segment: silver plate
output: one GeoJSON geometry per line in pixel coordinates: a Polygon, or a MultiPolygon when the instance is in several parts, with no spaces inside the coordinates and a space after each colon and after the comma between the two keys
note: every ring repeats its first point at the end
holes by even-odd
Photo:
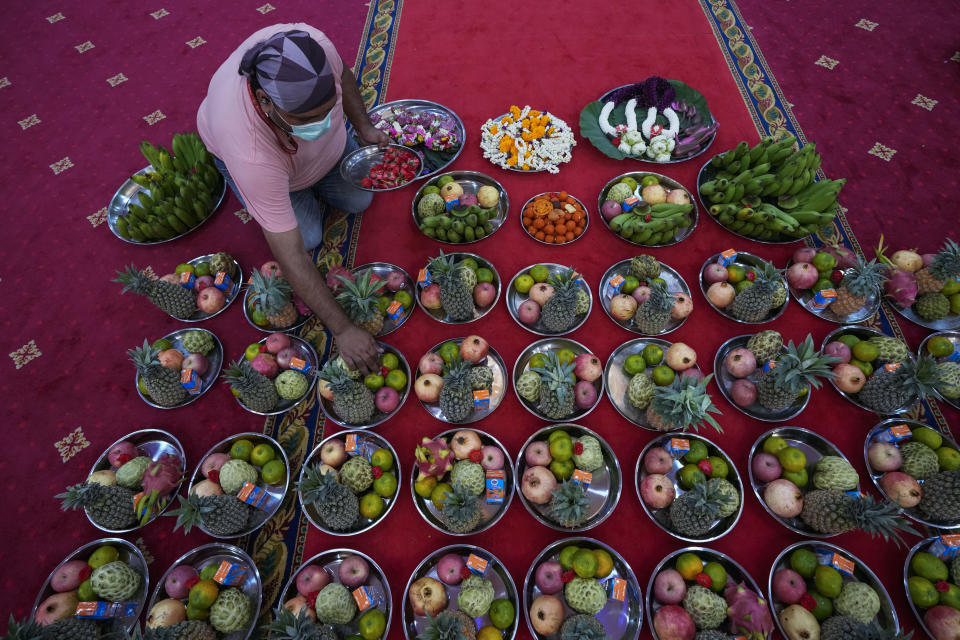
{"type": "MultiPolygon", "coordinates": [[[[738,348],[745,348],[753,334],[748,334],[729,339],[720,346],[715,355],[713,366],[716,383],[725,399],[739,411],[755,419],[766,422],[783,422],[794,418],[804,411],[808,404],[813,391],[808,383],[807,392],[785,409],[777,411],[768,409],[756,402],[746,407],[741,406],[733,401],[732,386],[738,379],[728,372],[724,364],[726,356],[732,351],[738,348]]],[[[744,378],[756,385],[763,368],[762,364],[758,363],[757,369],[752,373],[744,378]]],[[[781,353],[785,352],[785,348],[781,347],[781,353]]]]}
{"type": "MultiPolygon", "coordinates": [[[[715,306],[706,295],[709,287],[704,278],[706,267],[715,262],[720,258],[719,252],[709,257],[702,266],[698,278],[702,294],[707,303],[721,315],[735,322],[743,324],[764,324],[778,319],[785,311],[789,304],[790,297],[788,292],[785,302],[779,307],[770,310],[766,318],[758,322],[747,321],[738,319],[723,308],[715,306]]],[[[747,269],[752,267],[757,268],[768,261],[746,252],[739,252],[734,263],[747,269]]],[[[780,280],[785,292],[788,291],[786,279],[781,275],[780,280]]]]}
{"type": "MultiPolygon", "coordinates": [[[[754,457],[762,452],[762,444],[768,437],[775,436],[782,437],[788,445],[798,448],[805,454],[809,480],[808,487],[798,489],[803,493],[813,488],[813,470],[817,462],[824,456],[838,456],[849,463],[849,461],[839,448],[825,438],[810,430],[799,427],[784,426],[772,429],[761,435],[752,445],[748,458],[748,472],[751,485],[759,502],[770,515],[784,526],[794,532],[812,538],[829,538],[840,534],[825,534],[814,531],[799,518],[783,518],[774,513],[763,499],[762,492],[766,485],[755,478],[752,465],[754,457]]],[[[860,491],[859,481],[856,490],[860,491]]]]}
{"type": "MultiPolygon", "coordinates": [[[[547,169],[529,169],[525,170],[521,168],[517,168],[512,166],[503,167],[488,158],[488,160],[495,166],[501,169],[518,173],[539,173],[547,171],[547,169]]],[[[512,116],[509,112],[508,112],[491,119],[499,124],[504,118],[512,116]]],[[[573,147],[576,143],[574,141],[566,151],[572,154],[573,147]]],[[[563,162],[557,162],[552,165],[558,169],[563,162]]],[[[545,109],[540,112],[544,115],[548,113],[545,109]]],[[[554,118],[557,118],[553,114],[549,114],[554,118]]],[[[483,132],[481,128],[481,139],[483,132]]],[[[484,151],[482,147],[480,151],[484,151]]]]}
{"type": "Polygon", "coordinates": [[[182,403],[168,408],[157,404],[141,392],[138,383],[140,373],[135,371],[134,384],[138,394],[144,402],[153,407],[161,409],[174,409],[189,405],[208,392],[216,382],[222,367],[224,355],[223,347],[217,336],[208,330],[200,328],[192,328],[178,330],[164,335],[161,339],[167,339],[173,344],[172,348],[176,349],[186,356],[190,353],[183,348],[182,341],[183,336],[192,331],[208,332],[212,337],[214,342],[214,350],[206,356],[208,363],[208,371],[200,377],[202,388],[198,394],[188,394],[187,399],[182,403]]]}
{"type": "Polygon", "coordinates": [[[526,449],[533,442],[539,440],[546,441],[548,433],[558,429],[566,432],[573,438],[592,436],[599,441],[603,457],[604,466],[592,472],[591,482],[586,492],[589,499],[586,519],[581,525],[571,528],[561,526],[550,517],[549,503],[541,505],[529,502],[518,487],[517,493],[525,508],[536,520],[555,530],[570,533],[584,532],[598,526],[610,516],[618,504],[622,488],[622,476],[620,466],[613,449],[599,434],[585,427],[574,424],[558,424],[540,429],[531,435],[520,450],[515,463],[515,477],[521,478],[529,466],[525,458],[526,449]]]}
{"type": "Polygon", "coordinates": [[[224,561],[241,566],[246,570],[243,584],[236,587],[251,601],[253,614],[245,629],[228,634],[217,634],[220,640],[248,640],[257,628],[259,611],[262,603],[262,584],[257,566],[246,552],[235,546],[223,543],[209,543],[189,551],[174,562],[167,570],[154,588],[147,611],[148,617],[150,611],[156,603],[167,598],[164,585],[169,574],[178,566],[186,565],[194,567],[199,572],[208,565],[218,565],[224,561]]]}
{"type": "MultiPolygon", "coordinates": [[[[657,509],[652,508],[643,500],[640,487],[643,479],[650,475],[643,466],[643,461],[646,455],[652,448],[665,446],[674,436],[666,435],[655,438],[646,445],[638,457],[635,469],[634,485],[639,500],[645,512],[663,531],[680,540],[698,543],[715,541],[730,533],[738,522],[744,507],[744,488],[738,471],[731,458],[716,444],[705,438],[684,433],[684,439],[701,441],[706,445],[709,456],[718,456],[726,462],[729,472],[727,479],[735,486],[740,496],[737,512],[727,517],[715,519],[710,530],[703,537],[687,537],[673,530],[670,525],[669,507],[657,509]]],[[[685,466],[681,460],[674,458],[671,471],[664,475],[674,484],[675,499],[687,492],[679,485],[679,472],[685,466]]]]}
{"type": "MultiPolygon", "coordinates": [[[[329,535],[338,536],[347,536],[359,534],[371,529],[388,515],[396,503],[402,481],[402,471],[398,456],[391,444],[383,437],[373,432],[355,431],[342,431],[325,438],[315,446],[302,465],[299,479],[297,493],[301,508],[304,514],[313,526],[329,535]],[[379,517],[371,519],[359,515],[354,529],[347,531],[335,531],[326,527],[322,524],[323,520],[314,504],[305,504],[299,486],[304,481],[304,472],[308,465],[315,464],[321,464],[320,453],[323,446],[330,440],[338,439],[342,441],[349,435],[354,435],[361,442],[362,454],[368,461],[375,450],[382,448],[389,450],[394,459],[394,467],[391,471],[397,479],[397,488],[394,496],[384,499],[385,509],[379,517]]],[[[354,456],[348,455],[348,459],[354,456]]]]}
{"type": "MultiPolygon", "coordinates": [[[[523,607],[529,632],[536,640],[559,640],[559,633],[549,636],[537,633],[532,624],[529,613],[532,604],[542,593],[536,585],[535,574],[537,567],[545,561],[558,561],[560,552],[566,547],[571,545],[586,549],[601,549],[609,553],[613,561],[613,571],[602,580],[609,581],[619,578],[626,582],[625,598],[622,602],[610,598],[602,610],[595,617],[603,624],[608,640],[637,640],[643,623],[643,595],[638,580],[626,560],[611,547],[596,539],[588,537],[571,537],[551,543],[535,558],[525,576],[523,588],[523,607]]],[[[568,606],[564,600],[564,619],[578,613],[568,606]]],[[[563,591],[559,591],[555,596],[563,600],[563,591]]]]}
{"type": "MultiPolygon", "coordinates": [[[[935,639],[934,635],[925,623],[924,614],[928,610],[915,604],[910,595],[910,591],[908,581],[911,576],[916,575],[911,569],[911,564],[915,555],[921,552],[930,552],[930,547],[939,540],[939,536],[933,536],[925,539],[919,542],[911,548],[904,562],[903,577],[903,585],[906,597],[912,611],[920,626],[930,639],[935,639]]],[[[950,561],[947,558],[948,567],[950,561]]]]}
{"type": "Polygon", "coordinates": [[[780,611],[785,608],[784,604],[775,600],[773,594],[773,576],[779,569],[790,568],[789,561],[789,555],[798,548],[804,548],[816,553],[818,549],[840,554],[855,564],[853,577],[843,575],[844,584],[851,582],[864,582],[874,589],[880,600],[880,611],[874,620],[885,630],[899,631],[900,627],[896,611],[887,591],[878,577],[858,558],[842,547],[823,541],[806,541],[796,543],[785,548],[777,557],[771,567],[768,579],[769,602],[775,622],[780,633],[787,637],[779,618],[780,611]]]}
{"type": "MultiPolygon", "coordinates": [[[[288,400],[278,396],[278,403],[272,411],[265,412],[257,411],[245,405],[238,396],[234,396],[237,403],[245,410],[258,415],[269,416],[282,414],[298,406],[311,395],[316,384],[317,379],[315,374],[319,364],[319,359],[316,352],[310,343],[303,339],[293,335],[288,335],[291,345],[297,352],[297,356],[308,364],[310,369],[305,375],[308,379],[308,390],[297,400],[288,400]]],[[[268,338],[263,338],[257,343],[264,344],[268,338]]],[[[241,354],[240,359],[245,359],[245,355],[241,354]]]]}
{"type": "MultiPolygon", "coordinates": [[[[216,199],[212,211],[201,222],[184,233],[165,240],[140,242],[132,239],[127,239],[120,235],[116,228],[117,217],[126,216],[130,203],[139,204],[139,193],[146,190],[131,179],[127,179],[112,197],[107,209],[107,223],[110,230],[116,237],[128,243],[138,245],[153,245],[166,243],[180,238],[203,226],[213,215],[221,205],[226,195],[226,183],[221,176],[221,186],[220,195],[216,199]]],[[[147,165],[146,167],[138,171],[133,175],[144,175],[153,169],[152,165],[147,165]]]]}
{"type": "MultiPolygon", "coordinates": [[[[506,191],[498,181],[483,173],[472,171],[450,171],[436,176],[437,180],[444,175],[450,175],[463,189],[465,193],[475,193],[483,186],[493,186],[499,191],[498,210],[498,215],[488,222],[492,225],[493,229],[490,234],[471,242],[463,241],[455,243],[437,239],[433,240],[457,245],[464,244],[471,244],[487,238],[496,233],[506,220],[509,209],[509,199],[506,191]]],[[[427,183],[417,191],[414,197],[411,208],[415,226],[419,229],[417,206],[425,188],[431,185],[427,183]]],[[[431,184],[435,185],[436,180],[431,180],[431,184]]]]}
{"type": "Polygon", "coordinates": [[[279,459],[284,463],[286,470],[285,478],[282,484],[270,485],[264,483],[258,472],[258,479],[256,486],[262,489],[271,496],[272,502],[269,510],[265,512],[262,521],[258,524],[233,535],[227,536],[216,535],[208,530],[202,523],[198,523],[197,527],[212,538],[221,539],[233,539],[248,535],[258,530],[272,518],[279,509],[289,487],[291,471],[287,454],[279,443],[271,437],[261,433],[246,432],[233,435],[221,441],[209,449],[197,465],[191,477],[187,492],[188,497],[196,484],[206,478],[201,471],[203,463],[209,455],[216,453],[228,453],[234,442],[241,439],[249,439],[255,446],[259,444],[270,444],[279,455],[279,459]]]}
{"type": "Polygon", "coordinates": [[[577,320],[571,328],[561,333],[552,333],[545,327],[540,319],[533,325],[524,324],[519,318],[518,313],[520,305],[529,298],[529,294],[522,294],[516,290],[515,282],[518,277],[525,274],[533,267],[539,265],[546,266],[550,277],[554,277],[561,274],[568,275],[572,272],[576,273],[575,269],[554,263],[537,263],[526,267],[513,276],[509,284],[506,296],[507,307],[511,316],[518,325],[534,334],[543,336],[566,335],[575,331],[581,327],[591,313],[593,304],[593,295],[582,274],[578,279],[577,286],[588,294],[589,300],[588,312],[577,316],[577,320]]]}
{"type": "Polygon", "coordinates": [[[305,315],[298,310],[298,316],[296,321],[290,326],[281,328],[270,325],[262,326],[258,325],[253,321],[249,307],[251,290],[246,286],[243,303],[243,310],[244,316],[249,325],[260,331],[269,333],[282,332],[291,332],[296,330],[303,326],[312,316],[312,314],[305,315]]]}
{"type": "MultiPolygon", "coordinates": [[[[379,104],[370,109],[369,114],[381,113],[391,108],[402,107],[412,112],[433,114],[443,117],[450,117],[455,121],[456,127],[455,132],[459,136],[460,143],[455,152],[449,160],[441,166],[427,173],[420,175],[417,179],[427,178],[437,175],[448,167],[458,158],[464,147],[466,139],[466,131],[462,122],[458,115],[448,107],[435,102],[419,99],[401,99],[379,104]]],[[[410,148],[417,149],[422,154],[424,148],[422,144],[410,148]]]]}
{"type": "MultiPolygon", "coordinates": [[[[832,311],[829,306],[823,309],[815,309],[809,305],[814,296],[810,290],[801,290],[788,284],[788,288],[791,295],[800,305],[806,311],[820,318],[830,322],[843,325],[856,324],[863,322],[871,318],[878,312],[881,301],[881,294],[879,286],[874,288],[875,292],[868,296],[864,305],[860,310],[848,315],[841,316],[832,311]]],[[[792,259],[787,262],[786,268],[788,269],[794,264],[792,259]]],[[[853,270],[847,269],[842,271],[845,276],[853,270]]]]}
{"type": "MultiPolygon", "coordinates": [[[[372,269],[373,274],[385,279],[393,271],[399,272],[404,278],[404,283],[400,290],[408,291],[416,304],[417,298],[414,281],[406,271],[400,267],[386,262],[374,262],[355,267],[351,270],[354,275],[358,275],[368,269],[372,269]]],[[[394,320],[387,316],[384,317],[384,322],[382,327],[375,337],[380,338],[385,336],[400,328],[414,312],[414,306],[410,304],[409,308],[405,308],[399,320],[394,320]]],[[[386,293],[388,289],[382,291],[386,293]]]]}
{"type": "MultiPolygon", "coordinates": [[[[452,424],[469,424],[482,420],[491,414],[499,405],[506,395],[507,377],[507,372],[505,364],[502,358],[494,348],[490,346],[484,365],[491,369],[493,376],[493,380],[491,388],[488,407],[475,408],[472,414],[463,423],[455,423],[446,418],[438,402],[429,402],[419,401],[427,412],[439,420],[452,424]]],[[[430,353],[438,353],[441,346],[447,342],[454,342],[460,345],[465,338],[454,338],[439,343],[430,349],[430,353]]],[[[420,377],[421,373],[418,368],[416,378],[420,377]]]]}
{"type": "MultiPolygon", "coordinates": [[[[219,315],[229,307],[239,295],[241,288],[243,273],[242,269],[237,261],[231,257],[235,268],[235,272],[239,276],[236,278],[231,277],[231,287],[229,291],[225,293],[225,302],[223,307],[219,310],[213,313],[207,313],[197,309],[190,317],[185,319],[177,318],[171,314],[167,315],[177,320],[190,323],[203,321],[219,315]]],[[[187,263],[195,267],[202,262],[209,262],[215,254],[206,254],[189,260],[187,263]]],[[[213,272],[211,275],[216,276],[213,272]]]]}
{"type": "MultiPolygon", "coordinates": [[[[492,283],[496,288],[496,295],[492,304],[479,309],[474,302],[473,318],[465,321],[455,321],[449,318],[443,308],[437,309],[428,309],[422,305],[419,293],[424,287],[418,284],[417,290],[413,296],[418,306],[427,314],[434,319],[444,324],[459,325],[471,323],[487,315],[496,305],[501,295],[502,283],[499,273],[491,262],[476,254],[465,252],[450,252],[442,255],[451,258],[454,264],[470,257],[477,262],[479,268],[486,268],[492,270],[494,279],[492,283]]],[[[424,268],[428,267],[429,263],[424,268]]]]}
{"type": "MultiPolygon", "coordinates": [[[[422,497],[416,493],[414,485],[419,474],[417,465],[413,464],[410,479],[411,493],[415,507],[423,519],[435,529],[452,536],[460,536],[475,535],[493,527],[506,513],[512,501],[515,490],[515,481],[512,461],[508,451],[497,439],[485,432],[477,429],[469,429],[477,434],[484,446],[492,445],[500,449],[504,456],[504,501],[500,503],[489,503],[484,499],[481,503],[481,517],[478,527],[466,533],[456,533],[449,531],[442,520],[440,510],[435,507],[431,500],[422,497]]],[[[448,440],[460,429],[452,429],[438,434],[434,438],[444,438],[448,440]]]]}
{"type": "Polygon", "coordinates": [[[536,199],[542,196],[558,192],[544,192],[533,196],[526,201],[521,209],[521,214],[519,217],[521,225],[528,236],[538,242],[550,246],[562,246],[571,244],[584,236],[589,228],[590,215],[588,210],[583,201],[569,194],[568,197],[573,198],[583,209],[585,216],[585,220],[582,233],[571,240],[560,243],[548,243],[537,238],[529,232],[523,224],[523,213],[530,204],[536,199]]]}
{"type": "MultiPolygon", "coordinates": [[[[372,167],[382,161],[385,151],[374,145],[360,147],[351,152],[340,161],[340,176],[355,189],[371,192],[384,192],[396,190],[412,184],[417,178],[415,177],[408,181],[394,187],[384,188],[369,188],[362,185],[362,179],[367,177],[372,167]]],[[[421,173],[424,167],[422,155],[414,149],[398,144],[389,144],[388,148],[412,154],[418,162],[416,169],[417,176],[421,173]]]]}
{"type": "Polygon", "coordinates": [[[149,585],[149,573],[146,561],[140,550],[132,543],[120,538],[102,538],[85,544],[75,550],[65,557],[49,575],[43,585],[34,603],[30,619],[35,619],[36,612],[44,600],[55,593],[50,585],[53,578],[65,563],[75,560],[87,561],[96,548],[103,545],[108,545],[116,547],[119,553],[118,559],[125,562],[142,577],[141,585],[130,600],[137,602],[137,607],[133,616],[112,619],[111,624],[103,623],[108,631],[129,633],[136,625],[146,602],[149,585]]]}
{"type": "MultiPolygon", "coordinates": [[[[650,425],[646,418],[645,411],[632,406],[626,399],[626,393],[631,377],[626,374],[623,368],[626,358],[631,355],[640,354],[646,346],[651,345],[659,346],[665,355],[667,349],[674,343],[658,338],[636,338],[617,347],[607,360],[603,376],[606,393],[612,404],[623,417],[630,422],[645,429],[659,433],[660,431],[650,425]]],[[[692,368],[700,370],[699,365],[695,364],[692,368]]],[[[647,367],[647,372],[652,371],[652,367],[647,367]]]]}
{"type": "MultiPolygon", "coordinates": [[[[436,566],[442,557],[448,554],[458,554],[466,560],[472,554],[488,561],[487,568],[482,577],[491,582],[494,588],[494,599],[505,598],[513,604],[516,613],[513,623],[506,629],[501,630],[503,640],[514,640],[519,622],[519,600],[516,588],[509,572],[501,561],[494,555],[485,549],[474,545],[461,544],[442,547],[425,558],[412,573],[404,590],[402,610],[404,636],[409,640],[417,640],[425,630],[428,623],[427,615],[416,617],[408,596],[412,583],[421,578],[429,577],[439,581],[436,566]]],[[[460,589],[459,585],[447,585],[441,582],[447,595],[448,609],[455,609],[460,589]]],[[[477,629],[491,624],[489,615],[474,619],[477,629]]]]}
{"type": "Polygon", "coordinates": [[[320,387],[318,383],[318,401],[327,419],[340,426],[353,429],[367,429],[375,427],[387,421],[399,411],[408,398],[412,383],[411,370],[406,360],[400,351],[384,342],[377,342],[383,353],[391,353],[397,356],[401,368],[407,376],[407,383],[404,389],[400,394],[400,400],[397,406],[392,412],[386,413],[376,410],[370,424],[362,425],[351,425],[342,420],[333,409],[333,402],[323,397],[320,393],[320,387]]]}
{"type": "Polygon", "coordinates": [[[532,414],[549,422],[571,422],[584,417],[595,409],[604,394],[604,377],[602,376],[591,382],[597,391],[597,399],[590,408],[583,409],[575,406],[575,410],[570,414],[559,419],[551,419],[541,414],[535,405],[522,398],[516,391],[516,382],[523,373],[529,369],[529,360],[537,353],[548,353],[553,350],[570,349],[576,355],[592,352],[580,343],[566,338],[546,338],[533,343],[526,348],[519,356],[513,368],[512,385],[519,401],[532,414]]]}
{"type": "Polygon", "coordinates": [[[697,226],[699,218],[699,211],[696,199],[693,194],[680,183],[672,178],[658,173],[643,171],[636,171],[621,174],[607,182],[599,193],[597,204],[597,212],[606,228],[618,238],[634,246],[655,247],[666,247],[679,243],[691,235],[697,226]],[[642,244],[623,238],[611,229],[607,220],[603,218],[601,212],[605,196],[611,187],[625,177],[631,177],[639,184],[644,176],[655,176],[661,185],[670,190],[679,189],[686,191],[693,209],[687,214],[691,219],[691,224],[687,227],[679,227],[676,232],[674,238],[669,242],[657,244],[642,244]]]}
{"type": "MultiPolygon", "coordinates": [[[[631,259],[625,259],[611,266],[603,276],[599,285],[598,295],[602,307],[610,319],[619,326],[633,333],[645,335],[637,329],[632,321],[624,322],[617,319],[610,313],[610,303],[614,295],[613,290],[606,285],[614,275],[629,276],[631,259]]],[[[676,270],[660,261],[661,271],[659,277],[666,281],[667,290],[672,293],[683,293],[690,299],[690,290],[686,282],[676,270]]],[[[665,335],[677,329],[685,323],[688,316],[679,320],[670,319],[665,329],[656,335],[665,335]]]]}
{"type": "MultiPolygon", "coordinates": [[[[180,461],[179,467],[181,476],[186,473],[186,457],[182,445],[176,437],[164,430],[147,428],[130,433],[113,443],[101,455],[92,467],[87,477],[98,471],[105,470],[117,470],[108,462],[108,454],[115,446],[124,441],[129,442],[137,448],[139,454],[146,456],[155,462],[168,453],[178,457],[180,461]]],[[[166,511],[170,504],[176,502],[176,496],[183,481],[182,477],[174,489],[166,496],[168,503],[161,509],[153,514],[144,525],[138,525],[130,528],[118,530],[111,529],[101,526],[92,519],[88,510],[84,508],[87,518],[93,526],[105,532],[115,534],[126,533],[137,530],[155,520],[166,511]]]]}
{"type": "MultiPolygon", "coordinates": [[[[960,344],[960,332],[954,331],[941,331],[936,333],[928,335],[921,343],[918,348],[918,356],[926,352],[926,345],[932,338],[941,336],[947,338],[954,344],[955,352],[957,351],[957,345],[960,344]]],[[[950,399],[942,395],[934,385],[933,390],[936,396],[943,402],[959,410],[960,410],[960,398],[950,399]]],[[[936,362],[945,362],[949,358],[936,358],[936,362]]]]}
{"type": "Polygon", "coordinates": [[[945,317],[934,321],[925,320],[914,311],[913,307],[905,308],[900,307],[891,301],[890,306],[900,315],[911,322],[920,326],[937,331],[952,331],[960,329],[960,314],[952,313],[945,317]]]}

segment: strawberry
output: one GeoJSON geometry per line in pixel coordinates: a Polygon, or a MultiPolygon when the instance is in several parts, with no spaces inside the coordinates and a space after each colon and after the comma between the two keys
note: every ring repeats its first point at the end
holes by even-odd
{"type": "Polygon", "coordinates": [[[219,483],[219,471],[217,470],[211,470],[208,474],[207,478],[213,482],[218,483],[219,483]]]}
{"type": "Polygon", "coordinates": [[[78,575],[79,580],[82,582],[86,581],[90,576],[92,572],[92,568],[88,565],[81,570],[78,575]]]}
{"type": "Polygon", "coordinates": [[[475,463],[479,463],[482,461],[483,457],[481,450],[477,449],[469,452],[469,460],[475,463]]]}
{"type": "Polygon", "coordinates": [[[318,590],[307,594],[307,598],[308,602],[312,602],[315,603],[320,591],[318,590]]]}
{"type": "Polygon", "coordinates": [[[754,272],[752,271],[748,271],[745,276],[747,280],[752,282],[754,281],[756,276],[754,272]]]}
{"type": "Polygon", "coordinates": [[[572,571],[567,571],[562,574],[561,579],[563,583],[568,583],[572,581],[577,575],[572,571]]]}
{"type": "Polygon", "coordinates": [[[939,580],[935,585],[936,591],[942,593],[947,593],[950,589],[950,585],[944,580],[939,580]]]}
{"type": "Polygon", "coordinates": [[[810,593],[806,593],[802,596],[799,604],[809,611],[813,611],[817,606],[817,602],[810,593]]]}
{"type": "Polygon", "coordinates": [[[574,455],[581,455],[583,452],[584,448],[581,442],[578,442],[574,444],[573,451],[574,455]]]}
{"type": "Polygon", "coordinates": [[[265,353],[267,349],[266,345],[264,344],[260,344],[259,348],[259,352],[261,353],[265,353]]]}
{"type": "Polygon", "coordinates": [[[705,459],[700,461],[697,465],[698,469],[706,475],[708,476],[712,473],[713,469],[712,464],[707,460],[705,459]]]}
{"type": "Polygon", "coordinates": [[[119,466],[122,466],[131,460],[131,456],[128,454],[122,454],[118,456],[117,457],[117,461],[119,466]]]}
{"type": "Polygon", "coordinates": [[[193,576],[189,579],[185,582],[185,586],[189,589],[193,589],[191,588],[199,582],[200,582],[200,578],[197,576],[193,576]]]}
{"type": "Polygon", "coordinates": [[[713,582],[712,577],[705,573],[700,573],[695,577],[696,583],[705,588],[711,588],[713,582]]]}
{"type": "Polygon", "coordinates": [[[462,579],[470,578],[471,574],[471,570],[467,567],[465,566],[460,569],[460,575],[462,579]]]}
{"type": "Polygon", "coordinates": [[[381,467],[377,466],[373,466],[371,469],[371,473],[374,478],[377,479],[381,477],[383,473],[381,467]]]}

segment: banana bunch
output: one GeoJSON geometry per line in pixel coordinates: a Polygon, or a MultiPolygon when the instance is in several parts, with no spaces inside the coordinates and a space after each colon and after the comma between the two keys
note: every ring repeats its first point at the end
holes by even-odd
{"type": "Polygon", "coordinates": [[[222,177],[213,164],[212,157],[196,133],[185,134],[175,133],[171,144],[172,154],[162,146],[158,147],[147,141],[141,142],[140,149],[151,169],[142,174],[133,175],[132,180],[142,188],[138,193],[138,203],[130,203],[127,214],[117,218],[116,228],[121,237],[139,242],[167,240],[185,233],[205,220],[213,212],[215,201],[214,197],[222,188],[222,177]]]}
{"type": "Polygon", "coordinates": [[[692,222],[688,214],[693,208],[692,204],[659,203],[651,205],[641,202],[641,204],[626,212],[620,214],[610,220],[609,225],[613,231],[623,238],[637,244],[648,245],[663,244],[673,239],[678,229],[684,227],[688,227],[692,222]]]}
{"type": "Polygon", "coordinates": [[[740,234],[761,240],[778,240],[786,238],[801,238],[816,232],[833,221],[837,205],[837,198],[846,180],[814,180],[822,160],[814,143],[808,143],[798,150],[794,150],[795,137],[789,136],[778,141],[768,137],[752,148],[744,141],[726,152],[715,156],[708,165],[716,173],[711,180],[700,186],[700,192],[705,201],[711,203],[709,211],[724,226],[740,234]]]}

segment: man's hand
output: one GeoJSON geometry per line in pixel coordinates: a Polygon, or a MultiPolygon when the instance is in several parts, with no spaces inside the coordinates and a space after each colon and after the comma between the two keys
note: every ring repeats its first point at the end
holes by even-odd
{"type": "Polygon", "coordinates": [[[340,353],[349,369],[359,369],[365,376],[380,370],[379,347],[372,335],[367,331],[351,324],[334,336],[340,353]]]}
{"type": "Polygon", "coordinates": [[[380,149],[384,149],[394,141],[382,131],[371,125],[357,129],[358,140],[361,146],[377,145],[380,149]]]}

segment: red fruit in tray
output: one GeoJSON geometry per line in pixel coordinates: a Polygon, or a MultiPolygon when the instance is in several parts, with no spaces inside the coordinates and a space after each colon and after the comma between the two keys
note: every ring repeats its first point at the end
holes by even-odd
{"type": "Polygon", "coordinates": [[[371,470],[371,472],[372,476],[376,479],[380,478],[382,475],[382,469],[378,466],[373,466],[371,470]]]}
{"type": "Polygon", "coordinates": [[[563,583],[568,583],[572,581],[576,576],[575,572],[571,571],[567,571],[562,574],[561,579],[563,583]]]}
{"type": "Polygon", "coordinates": [[[471,574],[471,572],[469,568],[465,566],[460,569],[460,574],[463,579],[469,578],[471,574]]]}
{"type": "Polygon", "coordinates": [[[838,270],[834,270],[831,274],[831,281],[836,284],[838,284],[842,281],[844,276],[842,271],[838,270]]]}
{"type": "Polygon", "coordinates": [[[483,455],[481,450],[477,449],[470,452],[469,456],[469,460],[475,463],[480,463],[483,459],[483,455]]]}
{"type": "Polygon", "coordinates": [[[696,583],[705,588],[711,588],[713,581],[711,577],[705,573],[700,573],[695,577],[696,583]]]}
{"type": "Polygon", "coordinates": [[[712,464],[707,460],[701,460],[697,465],[698,469],[706,475],[710,475],[713,470],[712,464]]]}
{"type": "Polygon", "coordinates": [[[799,604],[807,610],[812,612],[817,606],[817,602],[810,593],[806,593],[802,596],[799,604]]]}
{"type": "Polygon", "coordinates": [[[583,446],[581,442],[577,442],[573,447],[573,451],[574,455],[582,455],[583,451],[583,446]]]}

